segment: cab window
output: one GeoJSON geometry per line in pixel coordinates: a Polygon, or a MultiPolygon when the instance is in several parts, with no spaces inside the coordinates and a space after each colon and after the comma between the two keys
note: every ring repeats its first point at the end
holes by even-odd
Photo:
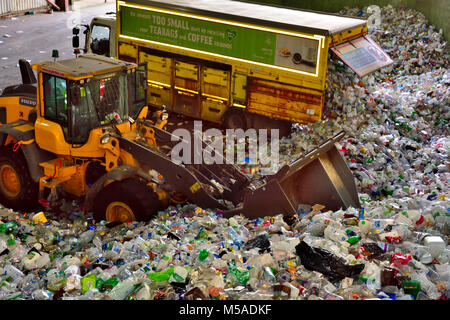
{"type": "Polygon", "coordinates": [[[64,134],[67,141],[68,135],[68,110],[67,106],[68,102],[67,87],[67,80],[65,79],[43,73],[44,87],[44,117],[49,120],[57,123],[61,125],[63,129],[64,134]]]}
{"type": "Polygon", "coordinates": [[[89,87],[82,86],[78,83],[73,83],[71,87],[70,102],[72,113],[71,120],[72,118],[72,143],[81,145],[87,142],[90,134],[91,130],[100,126],[89,87]]]}
{"type": "Polygon", "coordinates": [[[104,55],[108,57],[110,56],[109,49],[110,51],[110,28],[106,26],[98,25],[94,25],[91,32],[91,41],[90,46],[92,53],[102,55],[104,55]]]}
{"type": "Polygon", "coordinates": [[[129,101],[128,103],[129,107],[129,114],[131,118],[136,119],[139,114],[141,110],[146,104],[147,82],[147,63],[140,64],[136,70],[136,71],[128,74],[129,96],[128,95],[129,101]]]}

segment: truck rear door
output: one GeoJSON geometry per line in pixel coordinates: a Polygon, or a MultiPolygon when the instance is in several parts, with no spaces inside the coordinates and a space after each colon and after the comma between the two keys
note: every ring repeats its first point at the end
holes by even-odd
{"type": "Polygon", "coordinates": [[[148,54],[148,53],[142,51],[138,54],[140,63],[147,62],[148,70],[149,89],[148,90],[148,101],[151,105],[159,107],[165,105],[169,107],[172,106],[172,67],[173,59],[166,57],[148,54]]]}
{"type": "Polygon", "coordinates": [[[185,115],[200,118],[201,114],[200,102],[200,98],[199,94],[200,90],[199,71],[200,65],[179,61],[175,61],[174,91],[175,91],[174,98],[173,111],[185,115]]]}
{"type": "Polygon", "coordinates": [[[393,62],[392,60],[377,43],[367,36],[362,36],[352,40],[350,40],[332,47],[329,49],[333,52],[360,77],[362,77],[381,68],[389,65],[393,62]]]}

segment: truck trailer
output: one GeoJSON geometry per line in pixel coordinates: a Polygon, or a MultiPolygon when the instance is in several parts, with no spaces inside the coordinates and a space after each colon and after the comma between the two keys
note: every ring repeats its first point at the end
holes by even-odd
{"type": "Polygon", "coordinates": [[[239,1],[224,0],[206,1],[182,0],[133,0],[129,1],[117,1],[116,12],[94,18],[87,30],[85,50],[135,63],[148,62],[148,106],[155,107],[167,106],[168,111],[199,119],[221,123],[227,128],[279,128],[282,135],[288,133],[292,122],[306,124],[320,120],[323,114],[327,71],[330,50],[361,77],[391,63],[391,59],[367,34],[367,21],[359,18],[239,1]]]}

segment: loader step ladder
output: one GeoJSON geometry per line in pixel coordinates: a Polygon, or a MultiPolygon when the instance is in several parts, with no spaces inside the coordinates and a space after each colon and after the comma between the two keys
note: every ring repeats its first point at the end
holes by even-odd
{"type": "Polygon", "coordinates": [[[43,192],[45,188],[49,188],[51,190],[51,194],[55,195],[57,186],[71,179],[75,175],[77,171],[77,167],[70,162],[62,158],[56,158],[48,161],[42,162],[39,164],[44,170],[44,176],[40,178],[39,183],[39,199],[43,199],[43,192]]]}

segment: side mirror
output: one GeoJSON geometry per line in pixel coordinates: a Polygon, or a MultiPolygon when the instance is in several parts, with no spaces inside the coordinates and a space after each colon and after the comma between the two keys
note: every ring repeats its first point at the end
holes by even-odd
{"type": "Polygon", "coordinates": [[[78,33],[79,35],[80,29],[78,27],[74,27],[72,30],[73,36],[72,40],[72,44],[73,48],[78,48],[79,46],[79,38],[78,33]]]}
{"type": "Polygon", "coordinates": [[[72,44],[73,48],[79,48],[80,43],[79,42],[79,37],[78,35],[74,35],[72,39],[72,44]]]}

